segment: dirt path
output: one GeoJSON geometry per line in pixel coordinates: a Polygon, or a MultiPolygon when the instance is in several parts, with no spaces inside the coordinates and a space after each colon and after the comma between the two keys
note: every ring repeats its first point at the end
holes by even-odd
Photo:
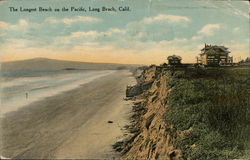
{"type": "Polygon", "coordinates": [[[92,158],[110,158],[120,156],[112,151],[112,146],[123,134],[122,128],[128,121],[129,114],[131,109],[129,103],[123,100],[125,93],[126,86],[135,82],[128,71],[120,71],[111,75],[103,77],[90,83],[84,85],[78,88],[67,92],[32,104],[16,112],[11,113],[5,118],[1,120],[2,129],[1,134],[1,155],[5,157],[16,158],[79,158],[83,159],[92,158]],[[108,123],[108,121],[113,121],[113,123],[108,123]]]}

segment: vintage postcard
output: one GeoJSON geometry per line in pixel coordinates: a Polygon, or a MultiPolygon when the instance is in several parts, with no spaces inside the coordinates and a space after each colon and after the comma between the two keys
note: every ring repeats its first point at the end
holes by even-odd
{"type": "Polygon", "coordinates": [[[0,0],[0,114],[0,159],[95,159],[156,160],[250,160],[250,75],[249,2],[240,0],[81,0],[0,0]]]}

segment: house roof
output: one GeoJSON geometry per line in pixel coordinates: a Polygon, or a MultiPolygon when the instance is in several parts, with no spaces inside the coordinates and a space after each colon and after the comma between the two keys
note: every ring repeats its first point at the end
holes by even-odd
{"type": "Polygon", "coordinates": [[[206,46],[202,49],[200,50],[204,53],[201,54],[227,54],[231,52],[227,50],[229,49],[223,46],[219,46],[215,45],[214,46],[210,45],[204,45],[206,46]]]}

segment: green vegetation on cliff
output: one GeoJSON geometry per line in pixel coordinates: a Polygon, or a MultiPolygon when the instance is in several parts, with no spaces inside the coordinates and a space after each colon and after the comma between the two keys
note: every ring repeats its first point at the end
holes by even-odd
{"type": "Polygon", "coordinates": [[[179,71],[173,72],[173,75],[168,84],[171,89],[167,102],[169,107],[169,111],[166,116],[166,122],[171,125],[176,129],[176,133],[189,130],[190,131],[189,135],[182,138],[177,139],[176,147],[182,150],[184,159],[199,160],[219,160],[239,158],[246,156],[250,156],[249,150],[250,134],[250,74],[249,69],[209,69],[205,70],[190,71],[179,71]]]}

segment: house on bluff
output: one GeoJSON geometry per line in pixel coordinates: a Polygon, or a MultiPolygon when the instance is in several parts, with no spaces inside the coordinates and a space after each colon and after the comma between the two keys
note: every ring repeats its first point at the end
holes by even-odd
{"type": "Polygon", "coordinates": [[[182,58],[181,57],[176,55],[171,55],[173,56],[168,56],[167,58],[169,66],[170,65],[180,65],[181,63],[182,58]]]}
{"type": "Polygon", "coordinates": [[[227,50],[229,49],[223,46],[211,45],[209,45],[205,44],[205,47],[201,49],[200,57],[198,61],[202,64],[208,66],[214,66],[225,65],[232,64],[233,62],[233,57],[230,57],[229,54],[231,52],[227,50]]]}

